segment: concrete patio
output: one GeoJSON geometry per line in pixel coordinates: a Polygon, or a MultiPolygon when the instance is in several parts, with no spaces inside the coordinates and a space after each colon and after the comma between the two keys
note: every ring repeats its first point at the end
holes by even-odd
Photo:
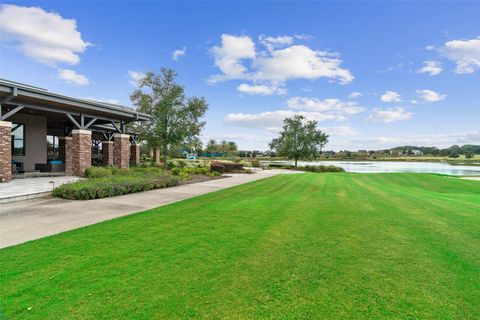
{"type": "Polygon", "coordinates": [[[56,176],[52,177],[40,177],[20,179],[15,179],[10,182],[0,184],[0,204],[17,201],[21,201],[41,197],[50,195],[53,188],[62,184],[78,180],[78,177],[70,176],[56,176]]]}
{"type": "Polygon", "coordinates": [[[281,174],[296,174],[302,172],[285,170],[267,170],[252,174],[233,174],[226,178],[168,188],[136,193],[122,196],[86,201],[75,201],[49,197],[2,204],[0,208],[0,248],[7,247],[89,225],[161,206],[208,193],[281,174]]]}

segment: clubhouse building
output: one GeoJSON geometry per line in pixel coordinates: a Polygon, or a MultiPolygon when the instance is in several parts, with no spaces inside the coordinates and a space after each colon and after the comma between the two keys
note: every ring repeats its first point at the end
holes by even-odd
{"type": "Polygon", "coordinates": [[[136,135],[126,131],[126,124],[138,121],[146,121],[150,119],[148,115],[137,112],[130,108],[108,103],[71,97],[50,92],[48,90],[11,81],[0,79],[0,182],[7,182],[17,176],[29,177],[44,174],[61,174],[82,176],[86,168],[92,165],[117,165],[125,168],[140,161],[140,148],[136,135]]]}

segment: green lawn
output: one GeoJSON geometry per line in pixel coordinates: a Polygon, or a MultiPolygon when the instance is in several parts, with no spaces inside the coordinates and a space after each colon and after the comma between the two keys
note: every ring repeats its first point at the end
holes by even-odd
{"type": "Polygon", "coordinates": [[[1,294],[0,309],[10,319],[133,319],[212,318],[251,319],[255,318],[300,319],[480,319],[480,182],[426,174],[391,174],[307,173],[274,177],[152,210],[9,248],[0,251],[1,294]]]}

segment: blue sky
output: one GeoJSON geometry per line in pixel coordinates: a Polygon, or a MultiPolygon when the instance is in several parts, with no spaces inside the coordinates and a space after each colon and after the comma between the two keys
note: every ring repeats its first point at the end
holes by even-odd
{"type": "Polygon", "coordinates": [[[236,141],[242,149],[267,149],[267,144],[278,132],[283,118],[298,113],[319,121],[319,126],[331,135],[327,149],[374,149],[406,144],[448,146],[452,144],[480,143],[480,2],[227,2],[57,2],[7,2],[0,8],[0,77],[46,88],[51,91],[79,97],[99,99],[129,105],[129,95],[138,76],[147,71],[158,71],[161,66],[176,69],[188,95],[204,96],[210,104],[202,139],[224,139],[236,141]]]}

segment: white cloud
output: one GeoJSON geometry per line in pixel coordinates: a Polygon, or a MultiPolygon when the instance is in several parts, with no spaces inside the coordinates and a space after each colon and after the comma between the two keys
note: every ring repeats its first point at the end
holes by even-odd
{"type": "Polygon", "coordinates": [[[59,78],[67,82],[67,83],[74,84],[82,86],[90,84],[89,80],[86,76],[78,74],[73,70],[63,69],[59,69],[57,75],[59,78]]]}
{"type": "Polygon", "coordinates": [[[440,49],[444,56],[456,63],[456,68],[455,73],[460,74],[465,74],[474,73],[478,69],[480,69],[480,37],[468,40],[453,40],[445,43],[442,49],[440,49]]]}
{"type": "Polygon", "coordinates": [[[294,41],[294,37],[290,36],[282,36],[274,37],[262,35],[258,37],[260,41],[267,49],[267,50],[271,51],[277,48],[282,47],[284,47],[293,44],[294,41]]]}
{"type": "Polygon", "coordinates": [[[334,99],[332,98],[321,100],[315,98],[301,97],[293,97],[287,100],[287,106],[292,109],[310,111],[318,111],[325,112],[348,115],[353,115],[364,111],[365,109],[357,104],[357,102],[349,101],[343,101],[339,99],[334,99]]]}
{"type": "Polygon", "coordinates": [[[416,90],[417,94],[418,94],[419,98],[426,102],[435,102],[443,100],[446,98],[446,95],[439,94],[439,93],[432,90],[424,89],[422,90],[416,90]]]}
{"type": "Polygon", "coordinates": [[[238,91],[245,94],[252,95],[285,95],[288,91],[284,88],[279,86],[271,85],[272,86],[264,85],[256,85],[242,84],[237,87],[238,91]]]}
{"type": "Polygon", "coordinates": [[[443,70],[443,69],[440,62],[431,60],[428,60],[423,62],[424,66],[418,70],[417,69],[417,73],[427,73],[432,76],[440,74],[443,70]]]}
{"type": "Polygon", "coordinates": [[[90,44],[82,39],[81,33],[77,29],[76,21],[73,19],[66,19],[54,12],[47,12],[40,8],[34,7],[24,7],[5,4],[0,6],[0,31],[2,35],[1,39],[16,44],[17,48],[25,55],[39,62],[52,66],[62,63],[73,65],[77,64],[80,60],[79,54],[85,51],[90,44]]]}
{"type": "Polygon", "coordinates": [[[360,133],[356,130],[348,126],[332,126],[330,127],[320,127],[319,129],[325,132],[330,135],[335,136],[354,136],[359,134],[360,133]]]}
{"type": "Polygon", "coordinates": [[[212,75],[209,80],[211,84],[227,80],[237,79],[278,82],[283,82],[294,79],[305,79],[314,80],[322,77],[338,80],[342,85],[351,82],[354,78],[348,70],[341,67],[342,62],[337,54],[312,49],[304,45],[293,45],[294,37],[289,36],[277,37],[262,36],[260,42],[267,47],[267,51],[261,51],[257,53],[254,41],[249,36],[238,36],[223,34],[221,46],[214,46],[211,51],[214,57],[215,65],[221,70],[223,74],[212,75]]]}
{"type": "Polygon", "coordinates": [[[353,99],[358,97],[362,96],[362,93],[358,92],[351,92],[348,97],[353,99]]]}
{"type": "Polygon", "coordinates": [[[386,91],[380,98],[381,101],[386,102],[401,102],[401,97],[397,92],[393,91],[386,91]]]}
{"type": "MultiPolygon", "coordinates": [[[[283,120],[287,117],[292,117],[295,115],[302,115],[309,120],[315,120],[319,122],[326,121],[343,121],[356,114],[365,110],[363,107],[358,106],[356,102],[346,101],[342,101],[338,99],[328,99],[320,100],[315,98],[299,97],[294,97],[287,100],[287,110],[280,110],[268,111],[257,113],[230,113],[225,118],[226,122],[234,125],[258,129],[264,129],[273,132],[277,132],[282,126],[283,120]]],[[[338,135],[342,129],[344,134],[348,134],[345,126],[332,127],[338,135]]]]}
{"type": "Polygon", "coordinates": [[[134,71],[130,70],[129,72],[128,70],[129,79],[130,77],[129,82],[132,86],[137,87],[138,85],[138,83],[145,75],[146,74],[139,71],[134,71]]]}
{"type": "Polygon", "coordinates": [[[407,111],[402,107],[395,107],[391,108],[385,109],[374,108],[372,114],[366,119],[373,122],[380,122],[389,123],[397,121],[407,120],[412,118],[412,113],[407,111]]]}
{"type": "Polygon", "coordinates": [[[432,45],[428,45],[424,48],[429,51],[435,50],[435,47],[432,45]]]}
{"type": "Polygon", "coordinates": [[[186,47],[181,48],[183,49],[178,49],[172,52],[172,60],[177,61],[179,60],[179,58],[186,55],[186,47]]]}
{"type": "Polygon", "coordinates": [[[342,84],[350,83],[354,79],[349,70],[340,67],[342,61],[336,55],[322,51],[315,50],[303,45],[294,45],[286,48],[272,51],[268,56],[260,56],[252,63],[255,70],[253,77],[257,79],[275,81],[285,81],[295,79],[305,79],[314,80],[323,77],[332,79],[336,79],[342,84]]]}
{"type": "Polygon", "coordinates": [[[318,122],[329,120],[341,120],[346,118],[340,115],[315,112],[295,111],[289,110],[277,110],[273,111],[269,111],[258,113],[230,113],[225,118],[226,122],[234,125],[257,129],[264,129],[269,131],[276,132],[280,130],[284,119],[288,117],[292,117],[295,115],[303,115],[306,119],[320,121],[318,122]]]}
{"type": "Polygon", "coordinates": [[[213,53],[215,61],[215,65],[221,70],[223,74],[213,76],[209,79],[209,83],[213,84],[222,81],[234,79],[243,79],[247,78],[247,68],[242,63],[243,59],[254,59],[256,54],[255,45],[252,39],[247,36],[235,36],[227,34],[222,34],[222,46],[214,46],[211,51],[213,53]]]}

